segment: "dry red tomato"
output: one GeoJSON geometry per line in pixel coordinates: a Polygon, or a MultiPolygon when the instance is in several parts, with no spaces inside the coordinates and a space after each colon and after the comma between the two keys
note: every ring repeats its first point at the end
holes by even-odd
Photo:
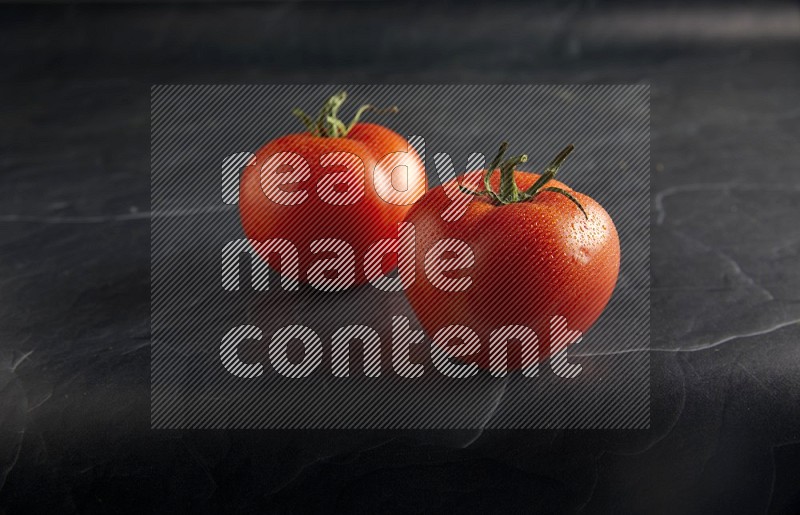
{"type": "MultiPolygon", "coordinates": [[[[458,220],[444,221],[442,214],[452,203],[443,186],[433,189],[415,204],[406,217],[416,228],[416,264],[424,263],[426,254],[443,239],[451,238],[466,243],[474,257],[469,267],[456,267],[443,275],[449,279],[468,278],[461,291],[445,291],[431,281],[415,280],[405,292],[424,330],[432,337],[442,328],[457,325],[473,329],[482,343],[480,351],[460,359],[488,369],[490,362],[488,345],[491,333],[505,326],[524,326],[533,330],[538,338],[538,361],[549,355],[552,317],[565,317],[567,328],[585,333],[597,319],[610,299],[617,280],[620,260],[619,238],[614,224],[606,211],[589,196],[574,191],[554,178],[559,167],[572,149],[570,145],[554,160],[542,175],[514,170],[516,166],[528,158],[524,156],[503,160],[507,146],[504,142],[498,155],[483,174],[485,187],[483,191],[466,191],[476,196],[458,220]]],[[[508,370],[518,369],[531,363],[522,361],[521,345],[510,342],[508,346],[508,370]]]]}
{"type": "MultiPolygon", "coordinates": [[[[409,208],[427,189],[423,162],[404,137],[381,125],[358,122],[362,114],[373,108],[368,105],[360,107],[350,124],[341,122],[338,112],[347,95],[343,92],[329,98],[315,120],[296,108],[294,112],[308,128],[307,132],[284,136],[269,142],[257,151],[252,162],[243,173],[240,184],[239,206],[244,232],[249,239],[261,242],[274,239],[285,239],[299,251],[299,280],[312,283],[316,272],[318,282],[331,284],[342,278],[342,263],[335,264],[336,258],[347,259],[352,250],[354,261],[361,263],[371,242],[397,236],[397,224],[402,221],[409,208]]],[[[363,267],[356,263],[349,273],[352,285],[366,283],[363,267]]],[[[383,263],[386,273],[396,266],[396,255],[390,253],[383,263]]],[[[272,267],[280,272],[286,263],[264,254],[272,267]]]]}

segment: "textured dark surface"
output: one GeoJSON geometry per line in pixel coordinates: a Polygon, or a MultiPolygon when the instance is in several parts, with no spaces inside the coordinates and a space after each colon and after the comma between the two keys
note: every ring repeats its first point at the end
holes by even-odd
{"type": "Polygon", "coordinates": [[[575,4],[557,11],[514,3],[491,7],[409,7],[367,2],[350,4],[11,6],[0,7],[1,105],[0,148],[0,511],[7,513],[295,512],[796,513],[800,510],[800,206],[800,16],[796,4],[723,8],[648,7],[635,10],[575,4]],[[650,83],[652,91],[652,429],[641,431],[332,432],[316,431],[153,431],[149,429],[149,95],[151,83],[334,82],[413,82],[650,83]]]}

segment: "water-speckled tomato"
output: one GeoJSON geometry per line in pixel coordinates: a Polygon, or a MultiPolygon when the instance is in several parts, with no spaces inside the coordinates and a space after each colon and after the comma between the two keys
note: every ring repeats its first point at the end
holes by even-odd
{"type": "MultiPolygon", "coordinates": [[[[552,317],[565,317],[568,328],[583,333],[595,322],[609,301],[617,281],[620,259],[620,246],[617,231],[608,213],[594,200],[553,179],[560,165],[572,149],[571,145],[557,157],[542,175],[514,170],[517,165],[527,159],[523,156],[503,161],[506,144],[489,168],[488,189],[469,192],[477,195],[460,218],[453,221],[444,221],[442,214],[452,203],[443,186],[430,190],[409,212],[406,221],[414,224],[416,232],[416,263],[419,268],[430,250],[441,239],[454,238],[466,243],[475,257],[471,265],[445,274],[449,278],[469,277],[469,286],[460,291],[444,291],[430,281],[415,281],[407,290],[408,299],[425,331],[431,336],[446,326],[459,325],[474,329],[482,343],[480,351],[462,359],[488,369],[490,334],[504,326],[525,326],[533,330],[538,338],[538,361],[549,355],[552,317]]],[[[519,345],[508,345],[508,369],[519,369],[523,364],[519,345]]]]}

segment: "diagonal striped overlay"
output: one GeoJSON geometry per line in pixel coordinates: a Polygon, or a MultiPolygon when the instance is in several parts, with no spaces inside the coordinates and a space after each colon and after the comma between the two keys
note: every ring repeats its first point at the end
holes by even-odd
{"type": "MultiPolygon", "coordinates": [[[[204,86],[198,85],[164,85],[151,88],[151,314],[153,342],[151,372],[151,426],[160,428],[649,428],[650,250],[649,86],[643,85],[477,85],[471,86],[379,85],[204,86]],[[430,187],[440,184],[433,155],[448,152],[458,175],[466,171],[467,157],[476,152],[492,157],[500,141],[510,141],[510,154],[526,153],[530,160],[519,168],[538,172],[568,142],[577,148],[559,173],[559,180],[597,200],[611,214],[621,239],[621,268],[616,290],[604,313],[581,341],[569,348],[570,362],[580,364],[581,373],[569,380],[559,376],[544,362],[532,378],[516,372],[498,378],[486,371],[469,377],[447,378],[431,366],[430,334],[414,344],[412,335],[422,329],[402,292],[383,292],[368,285],[343,291],[319,291],[305,285],[284,289],[278,275],[242,256],[238,289],[225,288],[221,264],[224,247],[244,237],[238,215],[236,173],[252,153],[269,140],[304,129],[290,113],[296,106],[312,113],[328,96],[343,89],[349,93],[344,119],[360,104],[401,107],[397,114],[371,118],[410,138],[424,159],[430,187]],[[392,360],[393,331],[409,342],[416,360],[426,372],[414,378],[395,373],[392,360]],[[224,366],[232,351],[221,347],[229,331],[247,326],[238,332],[249,337],[236,350],[243,363],[262,365],[234,376],[224,366]],[[276,333],[294,339],[287,350],[288,361],[269,346],[276,333]],[[368,344],[341,343],[341,327],[354,326],[368,344]],[[321,365],[311,370],[291,364],[319,354],[321,365]],[[332,361],[350,349],[349,367],[332,361]],[[301,338],[306,338],[305,355],[298,351],[301,338]],[[268,289],[261,292],[252,286],[266,282],[268,289]]],[[[536,299],[508,297],[509,307],[536,299]]]]}

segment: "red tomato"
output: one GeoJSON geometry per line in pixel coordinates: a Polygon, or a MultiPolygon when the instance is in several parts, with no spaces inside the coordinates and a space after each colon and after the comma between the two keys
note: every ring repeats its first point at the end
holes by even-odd
{"type": "MultiPolygon", "coordinates": [[[[442,238],[454,238],[465,242],[474,253],[474,263],[471,267],[444,273],[447,278],[470,277],[472,283],[462,291],[442,291],[430,281],[416,280],[407,290],[408,299],[425,331],[432,337],[441,328],[452,325],[461,325],[476,331],[481,343],[480,352],[459,359],[463,362],[475,362],[482,368],[489,368],[488,342],[491,332],[504,326],[519,325],[532,329],[538,338],[538,363],[550,354],[550,327],[553,317],[566,317],[567,328],[585,333],[597,319],[610,299],[617,280],[620,258],[619,239],[614,224],[605,210],[594,200],[553,179],[558,168],[571,150],[571,145],[557,157],[543,175],[517,171],[513,167],[527,159],[523,156],[502,162],[506,144],[490,167],[491,174],[481,171],[489,188],[479,193],[459,219],[450,222],[443,220],[442,213],[452,203],[441,186],[428,192],[409,212],[406,220],[416,227],[416,264],[423,263],[427,252],[442,238]]],[[[512,341],[508,346],[508,371],[533,363],[521,361],[520,344],[512,341]]]]}
{"type": "MultiPolygon", "coordinates": [[[[354,284],[364,284],[366,280],[361,262],[371,242],[397,236],[397,227],[411,206],[426,191],[426,179],[422,160],[403,137],[383,126],[358,122],[359,117],[372,106],[363,106],[348,127],[338,119],[338,110],[346,97],[344,92],[330,98],[317,119],[313,120],[300,110],[294,112],[308,126],[308,132],[288,135],[269,142],[257,151],[252,164],[246,168],[241,178],[239,202],[243,229],[249,239],[261,242],[278,238],[288,240],[299,250],[300,282],[309,282],[308,271],[315,262],[336,257],[343,253],[326,250],[316,252],[312,250],[312,241],[328,239],[341,240],[351,247],[356,261],[354,284]]],[[[388,254],[383,264],[386,273],[396,266],[396,254],[388,254]]],[[[281,261],[264,256],[273,268],[281,272],[281,261]]],[[[336,270],[327,270],[324,275],[328,279],[336,279],[336,270]]]]}

